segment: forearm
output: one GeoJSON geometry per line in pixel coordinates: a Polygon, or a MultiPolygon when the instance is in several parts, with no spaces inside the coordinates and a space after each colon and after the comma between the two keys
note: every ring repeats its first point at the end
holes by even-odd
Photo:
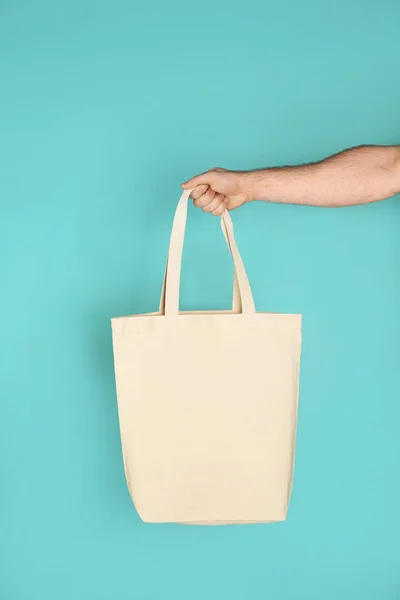
{"type": "Polygon", "coordinates": [[[276,202],[331,207],[357,205],[382,200],[400,192],[400,146],[361,146],[344,151],[320,162],[301,166],[272,168],[248,173],[249,181],[254,199],[276,202]]]}

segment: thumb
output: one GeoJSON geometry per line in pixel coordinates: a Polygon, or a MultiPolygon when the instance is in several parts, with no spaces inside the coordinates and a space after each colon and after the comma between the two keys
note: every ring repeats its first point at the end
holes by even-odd
{"type": "Polygon", "coordinates": [[[211,177],[210,176],[210,172],[207,172],[196,176],[189,180],[181,184],[181,187],[186,190],[191,189],[203,184],[209,185],[211,177]]]}

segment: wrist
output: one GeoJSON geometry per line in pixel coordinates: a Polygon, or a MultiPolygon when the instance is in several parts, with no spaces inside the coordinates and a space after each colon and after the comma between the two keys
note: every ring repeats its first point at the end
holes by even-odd
{"type": "Polygon", "coordinates": [[[250,171],[243,173],[243,189],[246,196],[248,202],[258,200],[263,200],[267,199],[268,170],[266,169],[260,170],[250,171]]]}

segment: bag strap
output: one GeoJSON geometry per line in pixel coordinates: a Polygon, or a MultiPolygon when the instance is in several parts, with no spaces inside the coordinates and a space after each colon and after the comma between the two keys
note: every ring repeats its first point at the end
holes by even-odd
{"type": "MultiPolygon", "coordinates": [[[[237,278],[236,272],[234,269],[233,297],[232,300],[232,313],[236,314],[241,312],[241,300],[237,278]]],[[[167,265],[166,265],[163,282],[161,296],[159,306],[159,313],[164,315],[165,307],[165,293],[166,285],[167,265]]],[[[229,248],[229,243],[225,231],[223,231],[226,241],[229,248]]]]}
{"type": "MultiPolygon", "coordinates": [[[[191,189],[183,192],[175,213],[172,227],[165,278],[160,304],[160,313],[167,315],[179,315],[179,295],[182,255],[187,217],[188,201],[191,189]]],[[[233,259],[235,274],[235,280],[237,284],[234,289],[234,299],[233,306],[234,312],[239,311],[243,313],[254,313],[255,309],[253,297],[248,279],[234,236],[233,225],[229,214],[226,210],[221,217],[221,226],[233,259]]]]}

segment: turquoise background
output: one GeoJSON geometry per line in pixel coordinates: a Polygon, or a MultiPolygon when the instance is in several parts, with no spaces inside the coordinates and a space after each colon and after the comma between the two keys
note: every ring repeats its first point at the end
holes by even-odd
{"type": "MultiPolygon", "coordinates": [[[[171,223],[181,181],[209,167],[246,168],[316,160],[350,145],[400,143],[400,4],[395,0],[281,1],[131,2],[127,0],[71,0],[67,2],[4,0],[0,4],[0,197],[1,201],[0,512],[0,600],[202,600],[395,599],[400,597],[400,373],[399,269],[400,211],[399,197],[372,206],[335,210],[253,204],[233,214],[238,238],[259,310],[304,313],[304,338],[296,474],[289,519],[285,524],[213,528],[141,524],[126,490],[121,457],[113,371],[110,317],[156,309],[171,223]]],[[[227,308],[231,294],[231,268],[217,220],[192,208],[185,251],[182,306],[188,308],[227,308]]]]}

